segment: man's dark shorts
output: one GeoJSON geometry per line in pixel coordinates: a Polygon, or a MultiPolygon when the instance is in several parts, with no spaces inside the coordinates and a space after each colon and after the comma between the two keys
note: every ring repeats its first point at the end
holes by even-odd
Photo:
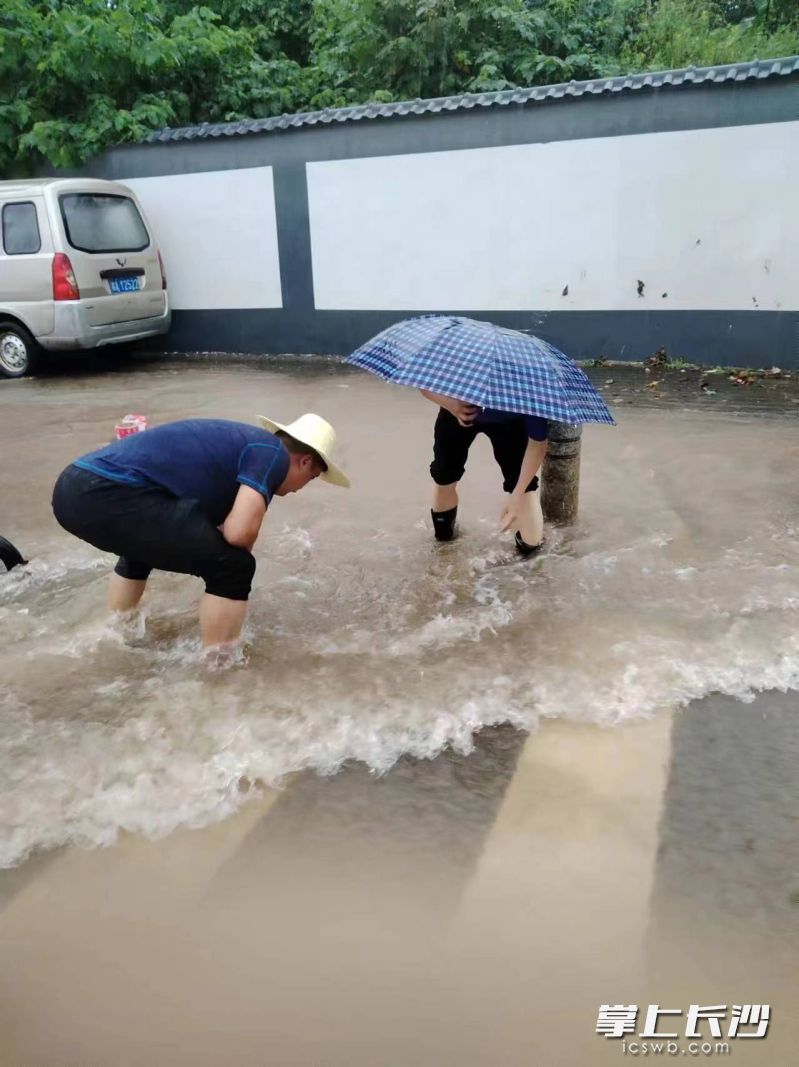
{"type": "Polygon", "coordinates": [[[159,486],[124,485],[70,464],[59,477],[53,492],[53,511],[58,522],[70,533],[100,549],[120,556],[114,571],[123,577],[136,580],[145,580],[153,569],[196,575],[204,579],[207,593],[233,600],[248,600],[255,569],[255,558],[246,549],[230,545],[193,499],[176,497],[159,486]]]}
{"type": "MultiPolygon", "coordinates": [[[[528,437],[524,416],[499,422],[488,422],[479,426],[463,427],[449,411],[440,408],[434,430],[434,457],[430,469],[431,476],[438,485],[448,485],[460,481],[464,473],[469,450],[478,433],[485,433],[491,442],[495,458],[502,471],[504,492],[511,493],[515,489],[528,441],[528,437]]],[[[525,491],[534,491],[538,486],[538,479],[535,475],[525,491]]]]}

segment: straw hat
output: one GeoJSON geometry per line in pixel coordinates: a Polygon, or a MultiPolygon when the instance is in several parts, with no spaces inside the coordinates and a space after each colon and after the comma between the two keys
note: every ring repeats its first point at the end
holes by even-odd
{"type": "Polygon", "coordinates": [[[338,486],[349,487],[350,483],[348,478],[332,461],[330,457],[334,448],[336,436],[333,427],[325,420],[316,414],[306,413],[290,424],[284,425],[262,416],[258,416],[260,423],[270,432],[282,431],[303,444],[307,445],[319,455],[327,466],[327,470],[320,475],[321,479],[338,486]]]}

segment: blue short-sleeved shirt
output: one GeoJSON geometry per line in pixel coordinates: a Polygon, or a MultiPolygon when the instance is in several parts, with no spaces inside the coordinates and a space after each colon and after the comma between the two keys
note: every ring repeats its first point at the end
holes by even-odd
{"type": "Polygon", "coordinates": [[[520,415],[496,409],[486,408],[480,408],[474,423],[476,427],[490,423],[506,422],[512,419],[522,417],[525,421],[525,427],[529,438],[539,442],[547,440],[548,436],[548,419],[530,415],[520,415]]]}
{"type": "Polygon", "coordinates": [[[290,465],[289,453],[277,436],[257,426],[227,420],[194,419],[172,422],[125,438],[77,459],[75,465],[117,482],[134,485],[156,484],[178,497],[196,499],[204,512],[215,525],[221,524],[229,513],[240,485],[245,484],[259,491],[269,503],[275,491],[285,479],[290,465]]]}

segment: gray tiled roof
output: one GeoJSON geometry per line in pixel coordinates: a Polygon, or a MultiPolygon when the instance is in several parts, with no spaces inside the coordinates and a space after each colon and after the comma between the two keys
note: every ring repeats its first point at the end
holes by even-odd
{"type": "Polygon", "coordinates": [[[688,68],[534,87],[385,104],[378,103],[225,123],[210,123],[173,129],[168,127],[152,134],[147,139],[150,143],[263,133],[300,127],[406,115],[418,115],[538,102],[550,99],[614,93],[666,86],[674,87],[707,83],[715,84],[787,76],[799,71],[799,56],[702,68],[688,68]]]}

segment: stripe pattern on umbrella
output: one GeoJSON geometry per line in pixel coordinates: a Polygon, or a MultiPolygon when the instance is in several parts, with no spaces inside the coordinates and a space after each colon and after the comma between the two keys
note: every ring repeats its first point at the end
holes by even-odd
{"type": "Polygon", "coordinates": [[[409,319],[393,324],[360,347],[349,357],[348,361],[394,383],[439,393],[482,407],[543,417],[553,421],[574,424],[595,422],[614,425],[613,417],[586,375],[569,358],[548,342],[528,334],[464,317],[431,315],[409,319]]]}

